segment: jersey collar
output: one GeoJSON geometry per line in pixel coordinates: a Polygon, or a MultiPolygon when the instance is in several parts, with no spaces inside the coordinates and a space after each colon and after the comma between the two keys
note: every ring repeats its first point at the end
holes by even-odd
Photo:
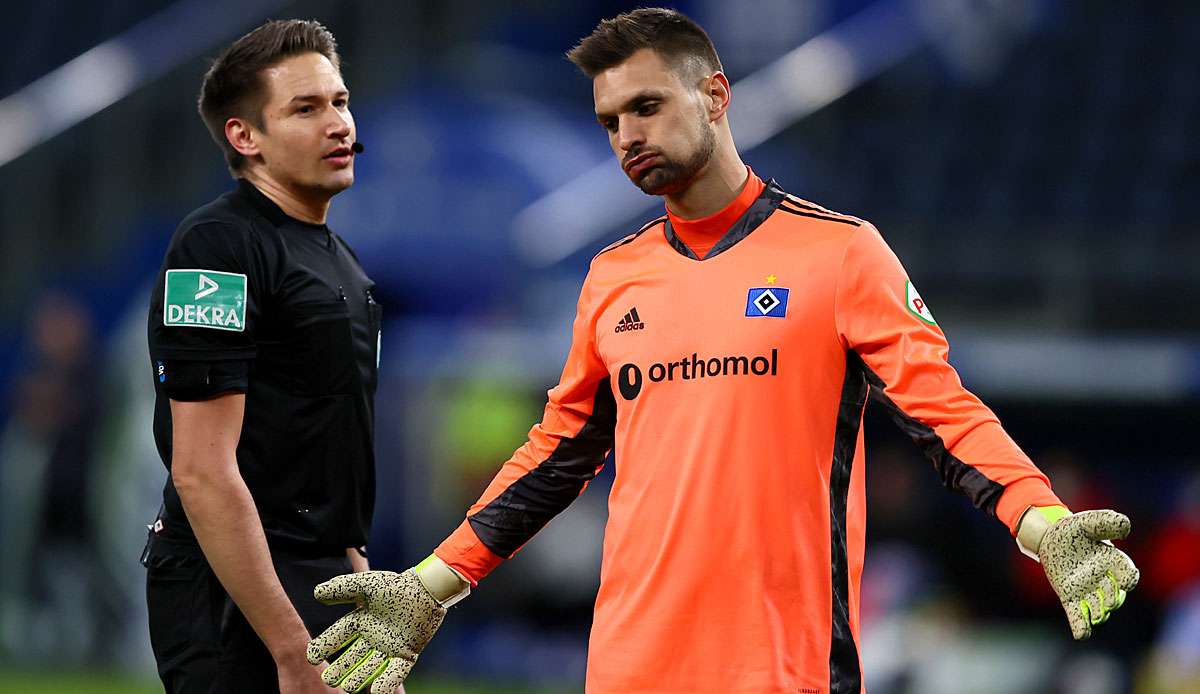
{"type": "Polygon", "coordinates": [[[707,253],[704,258],[700,258],[681,240],[673,229],[669,217],[664,222],[664,233],[667,241],[675,251],[688,258],[699,261],[710,259],[727,250],[748,236],[768,218],[785,198],[786,194],[773,179],[769,179],[759,196],[707,253]]]}
{"type": "Polygon", "coordinates": [[[327,230],[327,224],[315,224],[296,219],[288,215],[273,201],[264,194],[255,186],[246,179],[240,177],[237,181],[237,194],[246,201],[275,227],[280,227],[290,223],[317,230],[327,230]]]}

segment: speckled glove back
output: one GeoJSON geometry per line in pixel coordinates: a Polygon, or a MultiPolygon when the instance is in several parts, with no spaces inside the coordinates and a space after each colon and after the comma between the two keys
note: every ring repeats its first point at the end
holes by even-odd
{"type": "Polygon", "coordinates": [[[1080,640],[1090,637],[1093,626],[1106,622],[1111,612],[1123,604],[1127,592],[1137,585],[1140,573],[1130,558],[1106,541],[1126,538],[1131,528],[1129,517],[1111,510],[1092,510],[1066,516],[1054,522],[1044,533],[1037,553],[1049,581],[1060,598],[1075,639],[1080,640]]]}
{"type": "Polygon", "coordinates": [[[309,662],[316,665],[341,649],[347,649],[322,672],[322,679],[326,684],[351,692],[363,691],[369,684],[371,694],[389,694],[406,679],[421,652],[444,620],[446,609],[431,596],[412,568],[400,574],[384,571],[371,571],[338,576],[317,586],[314,591],[315,598],[324,604],[359,603],[356,610],[340,619],[309,643],[306,654],[309,662]]]}

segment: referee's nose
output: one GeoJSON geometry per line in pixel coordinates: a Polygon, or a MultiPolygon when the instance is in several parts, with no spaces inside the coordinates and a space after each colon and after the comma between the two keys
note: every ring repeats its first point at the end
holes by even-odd
{"type": "Polygon", "coordinates": [[[327,127],[327,136],[331,139],[339,141],[350,138],[353,132],[354,120],[348,109],[340,110],[334,109],[330,109],[334,115],[327,127]]]}

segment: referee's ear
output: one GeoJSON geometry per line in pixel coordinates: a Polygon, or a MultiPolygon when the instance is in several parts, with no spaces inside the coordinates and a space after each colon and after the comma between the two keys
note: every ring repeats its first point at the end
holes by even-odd
{"type": "Polygon", "coordinates": [[[260,154],[259,146],[255,139],[255,131],[251,124],[241,118],[231,117],[225,122],[224,131],[226,137],[231,146],[244,157],[252,157],[260,154]]]}

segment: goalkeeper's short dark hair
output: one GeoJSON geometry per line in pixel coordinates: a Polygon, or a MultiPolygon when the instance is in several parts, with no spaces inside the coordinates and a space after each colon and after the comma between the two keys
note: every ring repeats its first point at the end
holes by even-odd
{"type": "Polygon", "coordinates": [[[289,57],[311,52],[323,55],[340,71],[340,59],[335,38],[326,27],[314,20],[273,20],[265,23],[238,39],[218,56],[208,70],[203,80],[198,101],[199,112],[213,139],[222,150],[231,174],[237,177],[246,160],[225,138],[224,127],[229,117],[243,118],[262,130],[265,126],[262,110],[267,98],[262,72],[289,57]]]}
{"type": "Polygon", "coordinates": [[[646,48],[654,50],[682,77],[697,77],[723,69],[712,41],[702,27],[681,12],[663,8],[640,8],[600,22],[591,34],[583,39],[565,55],[590,78],[622,63],[639,50],[646,48]]]}

